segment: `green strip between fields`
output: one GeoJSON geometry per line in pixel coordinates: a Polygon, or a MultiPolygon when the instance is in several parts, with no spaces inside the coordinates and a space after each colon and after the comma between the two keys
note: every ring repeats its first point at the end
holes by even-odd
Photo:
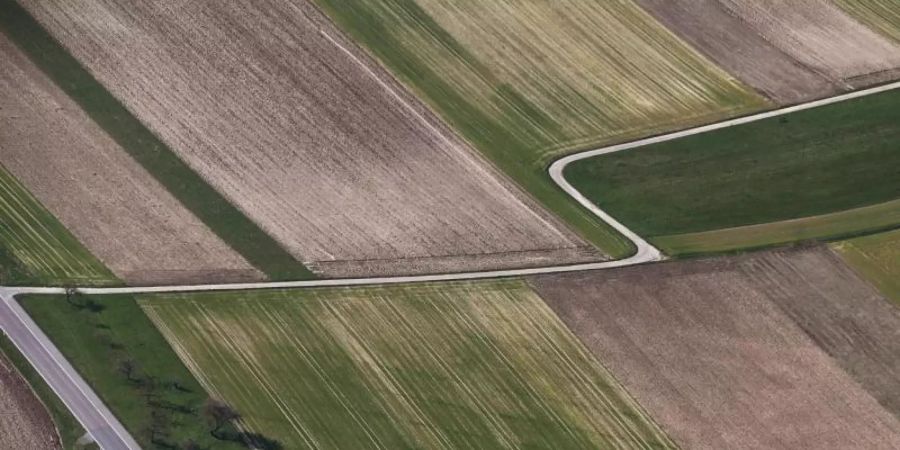
{"type": "Polygon", "coordinates": [[[34,19],[14,0],[0,0],[0,29],[46,74],[67,94],[101,127],[175,197],[224,241],[272,280],[311,279],[314,275],[253,222],[200,177],[136,118],[112,95],[34,19]]]}
{"type": "MultiPolygon", "coordinates": [[[[484,114],[438,76],[415,56],[402,51],[404,47],[384,28],[384,24],[361,7],[357,7],[334,0],[315,0],[356,42],[362,43],[400,79],[419,94],[419,98],[428,103],[448,122],[505,173],[540,203],[581,233],[583,237],[616,260],[630,256],[636,251],[633,244],[607,224],[574,202],[567,194],[552,183],[546,173],[547,165],[533,160],[523,153],[522,149],[535,147],[527,129],[517,135],[484,114]]],[[[465,54],[461,46],[435,23],[412,1],[404,3],[404,13],[415,15],[421,23],[428,24],[430,33],[445,41],[446,46],[465,54]]],[[[511,95],[510,90],[501,90],[498,95],[511,95]]],[[[470,64],[478,64],[470,60],[470,64]]]]}

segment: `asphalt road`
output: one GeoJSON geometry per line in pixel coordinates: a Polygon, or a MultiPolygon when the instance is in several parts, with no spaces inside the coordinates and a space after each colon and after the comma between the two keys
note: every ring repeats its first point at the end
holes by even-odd
{"type": "MultiPolygon", "coordinates": [[[[558,185],[582,205],[632,241],[637,249],[636,254],[623,260],[537,268],[394,277],[380,277],[279,282],[108,288],[83,288],[78,291],[88,294],[149,293],[183,292],[368,285],[379,285],[421,282],[468,280],[605,269],[658,261],[664,258],[657,249],[588,200],[564,179],[564,170],[567,165],[578,160],[639,147],[765,119],[900,88],[900,81],[890,84],[785,108],[725,121],[709,125],[574,154],[561,159],[550,165],[549,174],[558,185]]],[[[0,327],[62,400],[102,449],[111,450],[140,448],[135,441],[42,332],[13,299],[15,295],[30,293],[37,294],[61,294],[65,292],[62,287],[0,287],[0,327]]]]}

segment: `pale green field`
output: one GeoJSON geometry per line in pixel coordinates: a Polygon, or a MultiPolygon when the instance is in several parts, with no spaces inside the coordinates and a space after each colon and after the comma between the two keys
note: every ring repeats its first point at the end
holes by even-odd
{"type": "Polygon", "coordinates": [[[72,283],[77,284],[105,284],[116,283],[116,278],[94,257],[15,179],[0,166],[0,246],[3,250],[4,274],[10,279],[3,279],[3,283],[32,282],[54,284],[72,283]]]}
{"type": "Polygon", "coordinates": [[[813,239],[827,240],[850,235],[856,235],[886,229],[900,225],[900,199],[889,202],[827,214],[791,220],[722,229],[712,231],[663,236],[650,238],[653,243],[668,254],[673,255],[723,252],[732,250],[763,247],[813,239]]]}
{"type": "Polygon", "coordinates": [[[900,0],[836,0],[837,4],[859,20],[869,26],[900,42],[900,0]]]}
{"type": "Polygon", "coordinates": [[[383,288],[346,288],[145,296],[138,301],[188,367],[208,391],[233,404],[243,414],[246,427],[276,439],[286,448],[669,448],[675,446],[594,359],[545,304],[522,282],[508,281],[407,286],[383,288]]]}
{"type": "Polygon", "coordinates": [[[879,288],[885,295],[900,303],[900,229],[892,231],[853,239],[837,243],[832,246],[847,262],[879,288]]]}

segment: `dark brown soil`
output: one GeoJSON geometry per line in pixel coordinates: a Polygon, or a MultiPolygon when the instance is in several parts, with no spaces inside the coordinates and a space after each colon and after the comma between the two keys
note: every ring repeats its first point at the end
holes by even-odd
{"type": "Polygon", "coordinates": [[[60,442],[51,418],[41,402],[36,397],[28,385],[0,352],[0,449],[33,450],[48,450],[60,448],[60,442]]]}

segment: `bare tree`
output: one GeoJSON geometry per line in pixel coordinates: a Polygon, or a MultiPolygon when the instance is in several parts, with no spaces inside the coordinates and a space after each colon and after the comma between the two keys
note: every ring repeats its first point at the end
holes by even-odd
{"type": "Polygon", "coordinates": [[[77,287],[73,285],[64,285],[65,292],[66,302],[73,306],[78,306],[75,300],[78,293],[77,287]]]}
{"type": "Polygon", "coordinates": [[[204,404],[202,411],[203,416],[212,428],[209,433],[217,439],[222,439],[221,429],[233,421],[239,420],[241,416],[234,408],[223,402],[209,397],[204,404]]]}
{"type": "Polygon", "coordinates": [[[117,369],[120,373],[126,377],[128,381],[134,382],[138,380],[135,376],[138,370],[138,365],[136,361],[130,358],[126,358],[118,363],[117,369]]]}

